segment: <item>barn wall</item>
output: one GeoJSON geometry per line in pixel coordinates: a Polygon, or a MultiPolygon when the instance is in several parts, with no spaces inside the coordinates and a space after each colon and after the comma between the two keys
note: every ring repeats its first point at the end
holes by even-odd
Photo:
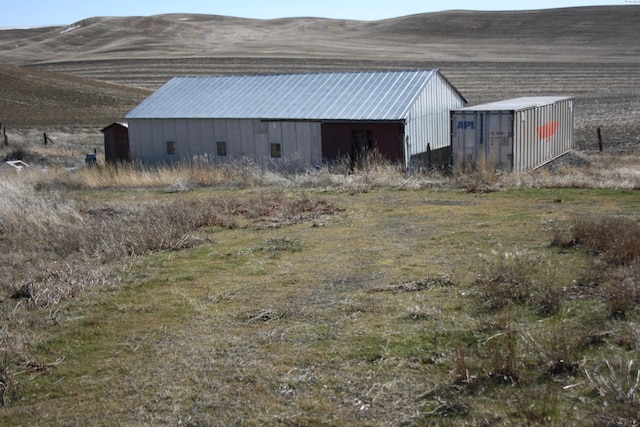
{"type": "Polygon", "coordinates": [[[450,130],[449,126],[450,110],[464,107],[467,101],[438,73],[434,78],[429,81],[428,85],[412,106],[407,117],[405,141],[405,148],[407,155],[407,166],[415,165],[423,166],[429,157],[428,148],[433,153],[446,154],[450,145],[450,130]]]}
{"type": "Polygon", "coordinates": [[[370,131],[373,138],[373,147],[377,149],[387,160],[394,162],[404,162],[403,149],[403,124],[396,122],[326,122],[322,124],[322,158],[327,161],[335,160],[348,155],[351,158],[355,157],[352,144],[352,136],[354,131],[370,131]]]}
{"type": "Polygon", "coordinates": [[[248,158],[262,164],[266,162],[295,162],[303,166],[321,163],[321,135],[319,122],[303,121],[269,121],[238,119],[129,119],[129,133],[131,156],[133,160],[151,164],[160,163],[189,162],[200,156],[205,156],[212,160],[226,160],[248,158]],[[282,159],[271,159],[271,143],[281,144],[282,159]],[[217,156],[217,142],[226,142],[227,156],[217,156]],[[168,142],[175,143],[175,154],[168,154],[168,142]]]}

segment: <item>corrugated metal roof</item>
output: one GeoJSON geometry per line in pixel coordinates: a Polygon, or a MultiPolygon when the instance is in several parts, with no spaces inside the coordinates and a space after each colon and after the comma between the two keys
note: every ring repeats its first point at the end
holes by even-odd
{"type": "Polygon", "coordinates": [[[493,111],[497,110],[516,111],[529,108],[533,108],[552,104],[556,102],[569,99],[573,99],[572,97],[558,96],[536,96],[532,97],[523,97],[505,100],[473,106],[461,108],[457,110],[470,111],[493,111]]]}
{"type": "Polygon", "coordinates": [[[175,77],[130,112],[126,119],[149,118],[221,118],[254,119],[335,120],[403,120],[414,101],[438,72],[437,70],[419,70],[413,71],[322,73],[267,75],[225,76],[197,76],[175,77]]]}

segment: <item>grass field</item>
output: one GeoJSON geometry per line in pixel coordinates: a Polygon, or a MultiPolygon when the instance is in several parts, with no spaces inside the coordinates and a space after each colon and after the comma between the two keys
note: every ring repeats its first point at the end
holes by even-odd
{"type": "Polygon", "coordinates": [[[154,172],[157,180],[150,184],[148,173],[111,188],[103,170],[100,179],[62,175],[43,186],[35,176],[28,186],[38,189],[27,197],[33,208],[40,199],[51,224],[75,222],[75,227],[58,226],[56,234],[23,232],[20,227],[45,221],[40,217],[11,217],[11,202],[3,201],[1,244],[15,255],[5,261],[1,311],[5,320],[0,341],[4,407],[0,409],[0,423],[10,425],[91,424],[162,425],[299,425],[584,424],[593,421],[631,425],[640,413],[637,390],[639,274],[635,240],[640,202],[637,191],[621,189],[535,188],[502,184],[500,180],[472,186],[460,178],[432,177],[410,186],[401,174],[381,167],[352,175],[305,177],[286,175],[277,177],[247,168],[237,181],[211,182],[222,171],[210,172],[207,187],[183,178],[180,186],[164,185],[177,177],[154,172]],[[632,236],[620,254],[588,240],[619,241],[610,234],[632,236]]]}

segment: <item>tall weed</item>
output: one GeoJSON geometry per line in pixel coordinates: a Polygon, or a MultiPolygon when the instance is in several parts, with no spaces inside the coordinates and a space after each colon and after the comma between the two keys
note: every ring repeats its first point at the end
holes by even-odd
{"type": "Polygon", "coordinates": [[[579,245],[596,254],[600,254],[612,264],[621,265],[628,264],[640,261],[640,225],[635,221],[626,218],[613,216],[603,216],[601,217],[587,217],[575,219],[571,227],[571,235],[568,244],[579,245]]]}
{"type": "Polygon", "coordinates": [[[513,253],[506,253],[493,262],[488,261],[483,270],[479,272],[475,284],[479,292],[480,298],[485,307],[491,310],[497,310],[505,308],[511,305],[527,305],[534,306],[539,312],[547,314],[556,314],[561,308],[561,294],[560,285],[554,279],[545,274],[544,260],[525,254],[513,253]]]}

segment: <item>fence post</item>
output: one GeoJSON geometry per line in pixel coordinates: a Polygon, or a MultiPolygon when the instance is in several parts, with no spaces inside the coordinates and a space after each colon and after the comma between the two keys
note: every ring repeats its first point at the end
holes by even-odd
{"type": "Polygon", "coordinates": [[[602,133],[600,127],[597,128],[597,132],[599,151],[602,152],[603,150],[602,133]]]}

